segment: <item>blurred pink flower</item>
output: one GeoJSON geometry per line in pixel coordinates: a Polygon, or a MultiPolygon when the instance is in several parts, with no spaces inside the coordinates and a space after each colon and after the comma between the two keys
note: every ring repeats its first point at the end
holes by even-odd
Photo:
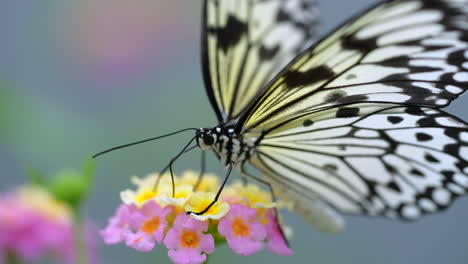
{"type": "Polygon", "coordinates": [[[105,244],[115,244],[124,241],[126,236],[130,231],[129,226],[130,216],[132,212],[136,210],[135,205],[127,205],[123,204],[118,207],[115,215],[109,219],[109,224],[105,229],[100,231],[100,234],[104,240],[105,244]]]}
{"type": "Polygon", "coordinates": [[[225,217],[220,220],[218,227],[219,234],[225,237],[230,248],[236,253],[243,255],[251,255],[262,249],[263,245],[263,240],[265,239],[266,235],[265,227],[261,223],[257,221],[257,211],[242,204],[238,204],[234,205],[231,205],[231,209],[225,217]]]}
{"type": "Polygon", "coordinates": [[[55,256],[67,263],[74,263],[74,240],[72,220],[67,207],[55,200],[45,191],[37,187],[23,187],[14,192],[0,195],[0,262],[8,254],[13,255],[21,261],[26,261],[35,262],[47,256],[55,256]]]}
{"type": "Polygon", "coordinates": [[[288,256],[292,255],[293,252],[291,248],[289,248],[279,228],[279,224],[276,220],[275,214],[273,209],[270,209],[267,214],[268,221],[266,225],[266,229],[268,241],[268,250],[275,254],[288,256]]]}
{"type": "Polygon", "coordinates": [[[134,249],[145,252],[152,250],[156,243],[161,244],[164,237],[165,229],[168,225],[166,217],[172,211],[172,207],[161,208],[155,201],[149,201],[139,210],[133,212],[130,216],[130,226],[138,232],[134,233],[131,232],[126,235],[126,244],[134,249]]]}
{"type": "Polygon", "coordinates": [[[168,231],[164,241],[165,246],[169,249],[168,255],[173,262],[177,264],[194,264],[203,263],[206,259],[206,255],[202,252],[209,254],[213,253],[215,248],[214,240],[211,234],[202,233],[208,231],[208,224],[207,222],[194,219],[184,213],[180,213],[175,219],[173,227],[168,231]]]}

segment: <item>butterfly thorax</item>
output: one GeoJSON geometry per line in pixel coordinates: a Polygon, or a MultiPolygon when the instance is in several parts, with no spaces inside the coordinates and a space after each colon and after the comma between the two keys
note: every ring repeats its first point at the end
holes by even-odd
{"type": "Polygon", "coordinates": [[[250,159],[254,152],[255,142],[243,137],[236,132],[232,126],[225,126],[221,125],[213,128],[202,128],[197,130],[196,135],[197,145],[203,150],[213,150],[218,156],[222,162],[226,165],[233,161],[236,164],[240,164],[250,159]]]}

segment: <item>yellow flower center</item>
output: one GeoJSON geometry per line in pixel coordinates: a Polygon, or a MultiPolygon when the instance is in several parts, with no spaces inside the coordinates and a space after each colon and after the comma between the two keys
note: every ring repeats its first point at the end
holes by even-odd
{"type": "Polygon", "coordinates": [[[136,199],[138,203],[142,203],[156,196],[156,193],[151,191],[146,191],[138,195],[135,199],[136,199]]]}
{"type": "Polygon", "coordinates": [[[182,247],[189,248],[193,248],[197,247],[200,240],[199,236],[193,231],[189,230],[184,230],[181,236],[181,243],[182,247]]]}
{"type": "Polygon", "coordinates": [[[234,232],[235,235],[240,236],[248,236],[249,234],[249,228],[247,224],[240,218],[238,216],[232,223],[232,228],[234,232]]]}
{"type": "MultiPolygon", "coordinates": [[[[214,215],[218,213],[219,209],[217,204],[216,203],[208,209],[205,213],[206,214],[210,215],[214,215]]],[[[206,200],[208,201],[203,201],[202,203],[198,205],[198,211],[202,211],[203,210],[209,206],[211,202],[211,200],[206,200]]]]}
{"type": "Polygon", "coordinates": [[[144,223],[141,228],[142,231],[148,234],[152,234],[153,233],[159,228],[160,224],[160,217],[158,216],[155,217],[145,222],[144,223]]]}

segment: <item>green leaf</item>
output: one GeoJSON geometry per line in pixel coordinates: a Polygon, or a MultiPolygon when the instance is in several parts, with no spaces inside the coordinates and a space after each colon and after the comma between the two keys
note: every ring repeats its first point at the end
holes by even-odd
{"type": "Polygon", "coordinates": [[[94,182],[95,162],[91,160],[87,160],[84,165],[81,171],[72,170],[68,169],[67,170],[63,170],[58,173],[50,180],[49,185],[49,191],[53,194],[55,198],[65,202],[73,208],[77,210],[90,191],[91,187],[92,187],[94,182]]]}

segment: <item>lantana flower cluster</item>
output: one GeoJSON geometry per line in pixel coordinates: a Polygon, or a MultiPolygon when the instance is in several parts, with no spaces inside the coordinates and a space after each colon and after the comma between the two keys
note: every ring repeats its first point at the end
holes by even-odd
{"type": "Polygon", "coordinates": [[[202,263],[207,259],[207,255],[212,254],[217,246],[226,243],[233,252],[242,255],[251,255],[260,251],[265,245],[273,253],[281,255],[291,255],[292,251],[288,246],[282,234],[273,209],[278,208],[282,204],[273,202],[270,193],[253,184],[246,184],[238,182],[225,187],[219,200],[203,215],[187,214],[187,212],[199,212],[205,209],[213,200],[219,187],[218,177],[207,173],[198,181],[199,174],[187,170],[179,177],[175,176],[175,193],[172,195],[172,182],[170,176],[166,174],[162,175],[157,188],[153,188],[160,175],[152,174],[143,179],[133,177],[132,182],[137,186],[136,190],[124,190],[121,194],[122,203],[110,219],[107,227],[100,232],[106,244],[114,244],[123,242],[128,246],[143,252],[151,251],[158,245],[163,245],[167,248],[169,258],[176,264],[202,263]]]}
{"type": "MultiPolygon", "coordinates": [[[[0,195],[0,263],[5,263],[9,258],[13,258],[19,261],[25,261],[36,262],[46,257],[55,257],[59,259],[61,263],[74,263],[75,258],[72,213],[69,207],[64,203],[57,200],[45,190],[38,186],[22,186],[12,192],[6,193],[0,195]]],[[[88,239],[88,250],[94,250],[93,241],[88,239]]]]}

